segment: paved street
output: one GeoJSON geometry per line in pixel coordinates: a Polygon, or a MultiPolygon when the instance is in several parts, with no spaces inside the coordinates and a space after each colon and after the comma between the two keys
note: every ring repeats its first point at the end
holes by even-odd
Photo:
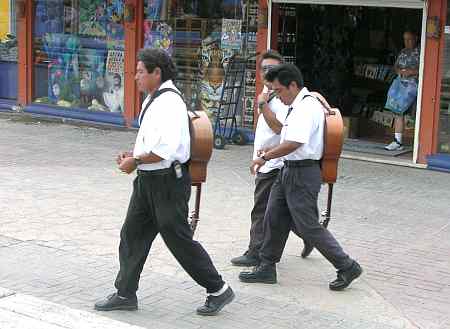
{"type": "MultiPolygon", "coordinates": [[[[210,253],[220,272],[236,292],[236,299],[218,317],[206,319],[195,315],[195,308],[204,302],[204,291],[189,278],[169,253],[159,236],[155,242],[141,278],[138,294],[140,310],[133,312],[112,312],[100,314],[92,310],[93,303],[113,291],[113,283],[118,267],[117,253],[120,228],[127,208],[133,176],[122,175],[115,167],[114,158],[117,152],[131,147],[136,131],[107,130],[45,122],[23,121],[1,115],[0,123],[0,287],[10,290],[29,301],[40,300],[145,328],[283,328],[338,328],[391,329],[405,328],[450,329],[450,174],[350,160],[341,161],[339,180],[335,187],[332,222],[330,228],[349,254],[360,262],[366,272],[345,292],[330,292],[327,283],[335,278],[334,268],[316,251],[306,260],[299,257],[302,245],[296,236],[291,236],[278,269],[279,283],[275,285],[243,284],[236,279],[240,269],[230,265],[229,259],[242,253],[247,247],[253,183],[248,170],[251,146],[227,146],[226,150],[214,151],[202,197],[201,218],[196,237],[210,253]]],[[[13,313],[5,300],[13,297],[0,294],[0,329],[17,328],[5,321],[13,313]]],[[[326,187],[321,194],[321,205],[325,207],[326,187]]]]}

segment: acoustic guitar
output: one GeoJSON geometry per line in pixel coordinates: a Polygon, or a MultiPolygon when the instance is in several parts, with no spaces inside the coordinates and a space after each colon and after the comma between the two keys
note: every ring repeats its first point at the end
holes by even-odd
{"type": "Polygon", "coordinates": [[[188,111],[191,122],[191,153],[190,172],[193,184],[206,182],[207,166],[212,154],[213,144],[213,132],[211,123],[207,115],[204,111],[194,111],[196,112],[188,111]]]}
{"type": "Polygon", "coordinates": [[[321,165],[322,180],[326,183],[335,183],[337,179],[338,163],[343,147],[343,133],[344,127],[342,117],[340,111],[335,108],[333,109],[328,109],[328,111],[325,115],[324,140],[324,147],[321,165]]]}
{"type": "Polygon", "coordinates": [[[338,166],[338,162],[342,151],[344,138],[343,137],[344,126],[340,111],[336,108],[332,108],[323,96],[319,93],[315,92],[309,94],[318,99],[321,103],[324,109],[325,118],[324,135],[324,146],[323,155],[321,161],[321,167],[322,181],[325,183],[335,183],[337,179],[338,166]]]}
{"type": "Polygon", "coordinates": [[[328,184],[327,208],[324,214],[325,218],[322,223],[323,227],[327,227],[331,218],[331,211],[333,188],[334,184],[337,180],[338,164],[344,142],[343,133],[344,127],[342,117],[339,109],[331,107],[322,95],[316,92],[311,92],[310,94],[321,102],[324,109],[325,118],[324,133],[324,146],[323,155],[321,161],[321,169],[322,181],[328,184]]]}
{"type": "Polygon", "coordinates": [[[191,142],[191,156],[189,168],[192,180],[192,186],[196,186],[195,207],[190,216],[190,227],[194,233],[199,221],[199,216],[201,193],[201,185],[206,181],[207,171],[207,166],[212,154],[213,144],[213,132],[210,120],[204,111],[189,111],[191,142]]]}

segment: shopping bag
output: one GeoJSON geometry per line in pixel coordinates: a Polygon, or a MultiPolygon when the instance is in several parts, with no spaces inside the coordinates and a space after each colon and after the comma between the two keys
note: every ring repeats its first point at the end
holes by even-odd
{"type": "Polygon", "coordinates": [[[417,81],[413,79],[402,79],[398,76],[392,83],[389,89],[387,96],[387,100],[385,106],[385,108],[391,111],[396,114],[402,114],[407,111],[416,99],[417,95],[417,81]]]}

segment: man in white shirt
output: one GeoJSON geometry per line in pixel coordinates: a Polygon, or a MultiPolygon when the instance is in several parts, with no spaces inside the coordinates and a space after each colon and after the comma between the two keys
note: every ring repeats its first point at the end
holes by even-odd
{"type": "MultiPolygon", "coordinates": [[[[279,157],[266,162],[265,164],[261,166],[256,174],[254,196],[254,204],[251,214],[251,218],[250,239],[247,251],[241,256],[235,257],[231,259],[231,263],[236,266],[255,266],[259,264],[259,250],[263,241],[263,222],[271,188],[280,170],[283,166],[283,161],[279,157]]],[[[255,133],[253,161],[258,158],[257,151],[266,148],[271,148],[280,144],[280,134],[282,127],[282,123],[286,116],[289,107],[282,103],[266,85],[263,91],[258,97],[259,116],[255,133]]],[[[283,58],[277,51],[269,50],[261,55],[260,64],[260,70],[261,78],[264,82],[264,75],[272,68],[283,63],[283,58]]],[[[302,257],[307,257],[313,249],[312,245],[305,242],[302,257]]]]}
{"type": "Polygon", "coordinates": [[[285,164],[272,187],[264,222],[264,240],[260,252],[261,263],[252,272],[240,272],[239,279],[244,282],[276,283],[277,279],[275,264],[280,261],[287,238],[293,224],[304,238],[311,242],[326,259],[332,263],[337,270],[337,279],[329,284],[330,290],[342,290],[349,286],[352,281],[361,275],[362,270],[359,264],[348,256],[330,232],[319,223],[319,219],[317,201],[322,181],[319,161],[322,157],[323,152],[324,128],[324,111],[320,102],[312,96],[304,85],[301,73],[295,65],[289,64],[284,64],[270,70],[264,78],[269,81],[283,103],[289,106],[281,133],[281,142],[279,146],[259,151],[259,157],[252,162],[256,171],[271,159],[282,158],[285,164]]]}
{"type": "Polygon", "coordinates": [[[197,283],[205,288],[208,294],[205,304],[197,309],[198,315],[215,315],[227,304],[233,300],[234,294],[231,288],[224,282],[214,266],[208,254],[198,242],[193,240],[193,235],[187,220],[188,216],[188,203],[191,191],[191,179],[188,168],[188,162],[190,158],[190,141],[189,122],[186,106],[178,90],[172,81],[176,75],[175,67],[170,57],[163,50],[146,48],[138,52],[138,60],[136,78],[138,89],[149,94],[143,104],[139,119],[140,126],[133,152],[124,152],[117,157],[117,162],[121,171],[129,174],[137,169],[137,175],[133,184],[133,191],[125,221],[121,230],[119,252],[120,269],[115,282],[116,292],[95,304],[95,309],[100,311],[121,310],[137,310],[136,293],[141,272],[155,237],[159,232],[170,251],[185,270],[197,283]]]}

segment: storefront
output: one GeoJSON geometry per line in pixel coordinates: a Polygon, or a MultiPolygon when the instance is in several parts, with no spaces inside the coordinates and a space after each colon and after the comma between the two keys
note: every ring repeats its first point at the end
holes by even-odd
{"type": "MultiPolygon", "coordinates": [[[[389,71],[402,44],[402,34],[406,26],[417,33],[420,56],[417,101],[406,122],[405,137],[409,152],[400,156],[412,162],[442,168],[450,155],[450,128],[449,117],[450,87],[449,62],[450,26],[447,0],[365,0],[361,1],[347,0],[194,0],[6,0],[0,2],[0,111],[8,111],[16,105],[25,112],[122,125],[133,125],[140,108],[141,99],[134,82],[137,51],[143,47],[158,47],[166,50],[176,62],[180,73],[177,83],[192,107],[204,109],[214,118],[223,85],[224,74],[229,58],[234,54],[250,57],[269,48],[278,49],[290,61],[302,68],[313,89],[321,90],[346,114],[347,137],[382,144],[392,137],[392,120],[382,106],[393,75],[389,71]],[[320,57],[323,67],[312,65],[320,57]]],[[[262,87],[254,60],[249,60],[244,90],[237,119],[240,127],[254,128],[254,98],[262,87]]]]}
{"type": "Polygon", "coordinates": [[[430,142],[423,146],[432,150],[433,154],[427,157],[428,166],[440,170],[450,171],[450,0],[444,0],[440,7],[435,9],[433,20],[438,26],[442,25],[442,29],[437,29],[435,35],[435,42],[430,50],[437,54],[439,59],[438,64],[430,67],[434,75],[434,79],[429,82],[434,83],[436,87],[435,94],[431,94],[434,111],[432,116],[425,118],[424,129],[428,129],[434,127],[430,142]],[[441,15],[437,15],[440,11],[441,15]]]}
{"type": "MultiPolygon", "coordinates": [[[[443,151],[439,138],[448,140],[448,126],[442,113],[448,111],[447,106],[439,107],[436,102],[441,86],[440,67],[445,64],[445,56],[442,52],[444,48],[447,0],[395,0],[365,0],[361,1],[345,0],[274,0],[259,2],[267,4],[268,27],[259,31],[265,38],[261,37],[258,41],[266,43],[267,48],[278,49],[288,62],[293,62],[301,68],[305,76],[305,81],[310,88],[324,93],[333,105],[338,106],[345,116],[346,133],[346,145],[348,150],[365,154],[379,154],[383,158],[389,156],[405,159],[413,163],[427,164],[427,156],[443,151]],[[394,126],[392,113],[384,109],[387,93],[395,75],[392,69],[396,58],[403,45],[402,35],[406,30],[413,31],[417,36],[417,45],[420,56],[417,97],[405,120],[404,138],[406,146],[403,151],[394,154],[383,150],[383,146],[393,138],[394,126]],[[433,29],[440,33],[432,33],[433,29]]],[[[442,88],[447,88],[444,81],[442,88]]]]}
{"type": "Polygon", "coordinates": [[[3,109],[9,109],[15,104],[17,97],[17,71],[18,49],[16,35],[16,26],[14,0],[5,0],[0,2],[0,84],[0,111],[3,109]]]}
{"type": "Polygon", "coordinates": [[[346,141],[343,149],[351,154],[362,153],[377,157],[400,157],[413,163],[414,151],[418,144],[415,133],[418,129],[417,112],[420,112],[420,97],[415,97],[405,117],[405,125],[403,135],[403,149],[394,151],[387,151],[383,148],[393,140],[394,114],[385,109],[388,90],[396,77],[394,66],[397,56],[404,47],[403,35],[407,31],[413,33],[417,41],[415,45],[418,76],[414,81],[416,92],[420,93],[422,74],[420,66],[424,49],[423,35],[425,10],[423,1],[350,1],[334,0],[322,1],[300,0],[298,1],[273,1],[271,8],[271,31],[270,35],[271,47],[279,50],[288,62],[293,62],[301,69],[308,87],[324,94],[330,103],[339,108],[344,116],[346,141]]]}
{"type": "MultiPolygon", "coordinates": [[[[10,19],[17,17],[18,66],[14,74],[18,79],[17,83],[2,75],[0,83],[0,91],[12,85],[17,86],[15,96],[0,94],[1,99],[16,99],[25,112],[122,125],[133,125],[140,108],[141,99],[134,82],[137,51],[143,47],[154,47],[163,49],[172,57],[178,68],[178,77],[176,83],[191,107],[207,111],[213,120],[220,99],[226,66],[231,56],[236,54],[247,57],[256,54],[257,2],[249,0],[199,0],[191,1],[169,0],[16,0],[16,8],[6,7],[10,19]]],[[[240,126],[253,127],[253,112],[255,60],[249,62],[243,102],[237,118],[240,126]]]]}

